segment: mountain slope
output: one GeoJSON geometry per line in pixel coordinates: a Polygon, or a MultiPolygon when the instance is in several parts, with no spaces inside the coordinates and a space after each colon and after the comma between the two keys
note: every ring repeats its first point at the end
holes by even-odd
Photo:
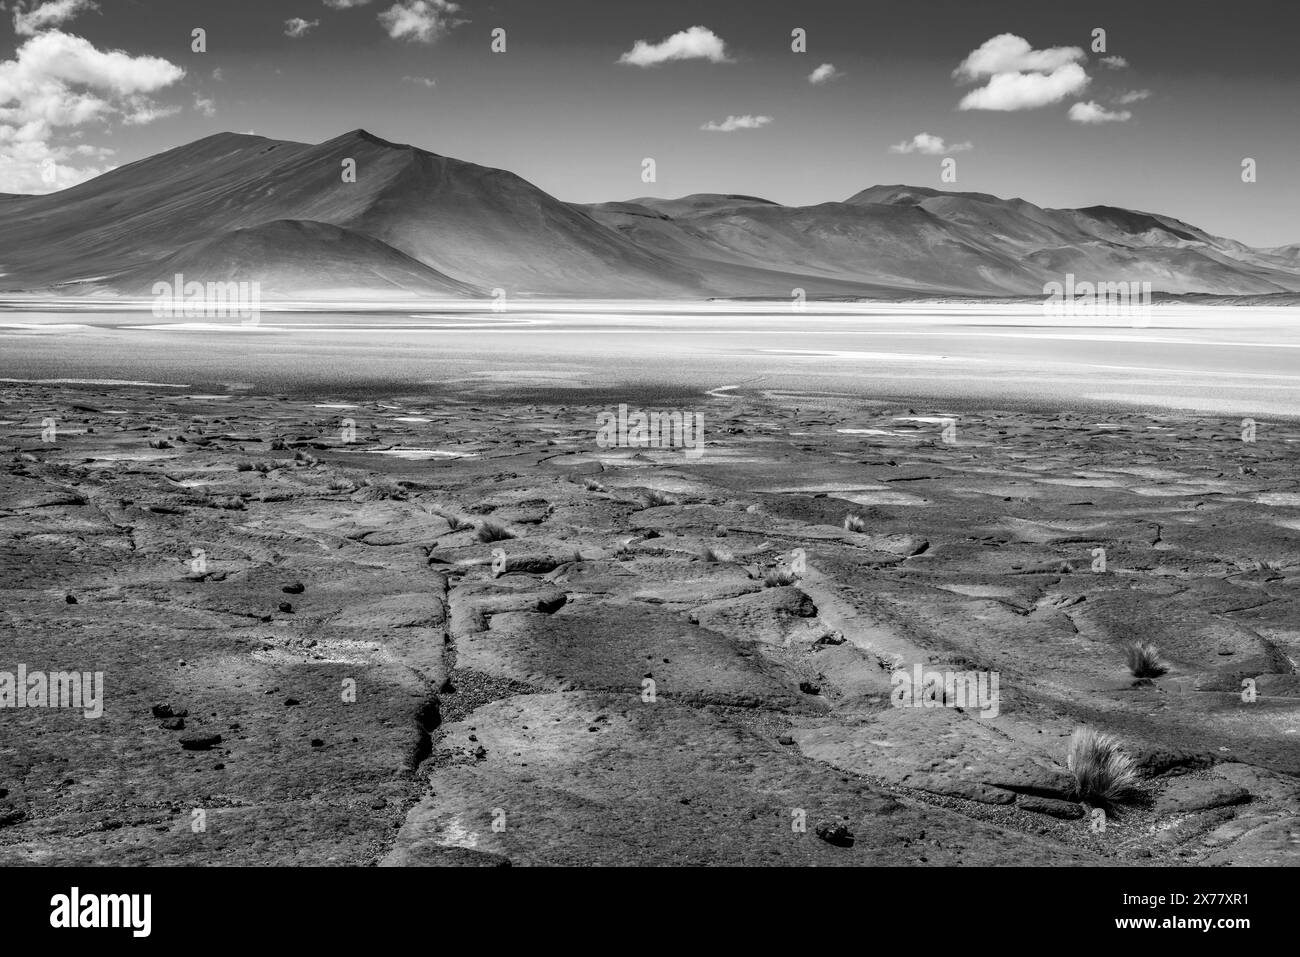
{"type": "MultiPolygon", "coordinates": [[[[510,173],[439,156],[356,131],[315,146],[224,133],[121,168],[66,191],[7,203],[0,225],[0,260],[6,286],[37,286],[89,278],[111,289],[121,281],[139,282],[152,265],[191,244],[211,241],[214,235],[283,220],[305,220],[337,226],[373,238],[458,281],[487,289],[502,287],[511,295],[700,295],[703,279],[678,264],[665,261],[510,173]],[[344,182],[343,163],[356,162],[356,181],[344,182]]],[[[328,285],[329,273],[322,269],[319,285],[328,285]]]]}
{"type": "Polygon", "coordinates": [[[78,186],[45,196],[0,195],[0,289],[134,294],[181,271],[195,281],[259,281],[266,296],[349,296],[368,289],[385,296],[485,296],[498,287],[512,297],[557,296],[576,298],[789,297],[796,288],[812,296],[1041,296],[1045,285],[1073,273],[1079,281],[1150,282],[1155,292],[1238,296],[1300,292],[1300,245],[1257,250],[1163,215],[1105,206],[1050,210],[1021,199],[902,185],[875,185],[841,201],[796,208],[748,195],[709,193],[585,205],[564,203],[512,173],[445,157],[356,130],[315,146],[230,133],[212,136],[108,172],[78,186]]]}

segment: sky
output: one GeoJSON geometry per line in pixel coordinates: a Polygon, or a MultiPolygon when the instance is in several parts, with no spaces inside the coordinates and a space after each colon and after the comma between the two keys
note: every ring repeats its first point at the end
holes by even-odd
{"type": "Polygon", "coordinates": [[[251,132],[277,139],[317,143],[356,128],[448,156],[511,170],[565,201],[593,202],[705,192],[744,193],[796,206],[842,200],[871,185],[898,183],[1020,197],[1049,208],[1112,205],[1163,213],[1257,247],[1300,243],[1300,5],[1292,0],[1091,0],[1087,4],[1016,0],[654,0],[0,0],[0,192],[50,192],[131,161],[219,132],[251,132]],[[642,180],[645,159],[654,159],[655,181],[642,180]],[[194,30],[205,30],[203,51],[195,51],[194,30]],[[492,49],[496,30],[504,30],[504,50],[492,49]],[[1243,181],[1246,160],[1253,160],[1253,181],[1243,181]]]}

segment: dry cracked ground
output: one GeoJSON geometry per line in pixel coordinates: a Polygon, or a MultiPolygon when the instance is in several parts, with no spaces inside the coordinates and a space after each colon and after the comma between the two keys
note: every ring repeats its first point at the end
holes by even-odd
{"type": "Polygon", "coordinates": [[[102,671],[106,688],[102,718],[54,708],[0,709],[0,864],[638,864],[887,865],[1160,863],[1266,865],[1300,864],[1300,549],[1300,425],[1262,421],[1248,443],[1238,419],[1102,412],[961,411],[945,442],[943,411],[830,396],[753,392],[676,401],[704,415],[708,449],[698,461],[672,450],[598,449],[595,403],[420,395],[354,403],[286,396],[182,396],[141,389],[9,387],[2,404],[1,669],[102,671]],[[1071,732],[1082,725],[1113,733],[1142,768],[1141,792],[1102,819],[1073,799],[1064,757],[1071,732]],[[892,707],[891,674],[913,667],[998,673],[1000,709],[892,707]],[[1124,646],[1137,639],[1158,645],[1168,673],[1140,683],[1125,668],[1124,646]]]}

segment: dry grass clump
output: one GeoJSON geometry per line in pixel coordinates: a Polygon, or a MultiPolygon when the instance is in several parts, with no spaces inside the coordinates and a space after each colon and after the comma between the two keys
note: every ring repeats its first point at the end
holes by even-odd
{"type": "Polygon", "coordinates": [[[506,540],[516,538],[515,534],[501,524],[485,519],[477,528],[476,537],[480,542],[487,543],[506,540]]]}
{"type": "Polygon", "coordinates": [[[865,521],[861,516],[854,514],[850,514],[845,517],[843,521],[843,528],[848,531],[856,533],[860,533],[865,531],[867,526],[865,521]]]}
{"type": "Polygon", "coordinates": [[[1122,801],[1137,789],[1138,775],[1132,759],[1120,749],[1119,742],[1113,737],[1085,726],[1075,730],[1070,742],[1066,764],[1075,778],[1075,797],[1095,806],[1107,807],[1122,801]]]}
{"type": "Polygon", "coordinates": [[[701,557],[705,562],[712,563],[728,563],[734,561],[734,557],[732,553],[725,549],[706,546],[701,553],[701,557]]]}
{"type": "Polygon", "coordinates": [[[764,574],[764,587],[781,587],[793,584],[798,580],[798,576],[790,568],[783,566],[768,568],[764,574]]]}
{"type": "Polygon", "coordinates": [[[653,507],[678,504],[676,497],[668,493],[651,489],[643,497],[647,507],[653,507]]]}
{"type": "Polygon", "coordinates": [[[607,488],[601,482],[589,477],[583,481],[584,488],[589,491],[600,492],[606,492],[607,488]]]}
{"type": "Polygon", "coordinates": [[[1138,641],[1128,645],[1125,650],[1126,664],[1133,676],[1139,679],[1152,679],[1167,674],[1168,668],[1160,659],[1158,648],[1146,642],[1138,641]]]}

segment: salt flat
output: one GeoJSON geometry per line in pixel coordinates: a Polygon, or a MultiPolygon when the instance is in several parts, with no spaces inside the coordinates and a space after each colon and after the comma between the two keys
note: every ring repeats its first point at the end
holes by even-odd
{"type": "Polygon", "coordinates": [[[103,304],[27,300],[0,304],[8,316],[0,328],[0,376],[16,379],[86,378],[178,383],[215,391],[231,386],[363,396],[370,390],[491,381],[525,390],[590,386],[718,390],[737,383],[760,383],[764,388],[819,389],[860,395],[1025,403],[1058,408],[1092,405],[1184,409],[1225,414],[1289,416],[1300,413],[1300,309],[1156,304],[1149,319],[1046,320],[1037,304],[931,303],[815,303],[796,313],[787,303],[570,302],[516,303],[500,314],[480,304],[430,304],[430,308],[375,308],[361,302],[335,304],[283,303],[265,309],[257,326],[241,325],[239,318],[182,322],[153,320],[146,302],[103,304]]]}

